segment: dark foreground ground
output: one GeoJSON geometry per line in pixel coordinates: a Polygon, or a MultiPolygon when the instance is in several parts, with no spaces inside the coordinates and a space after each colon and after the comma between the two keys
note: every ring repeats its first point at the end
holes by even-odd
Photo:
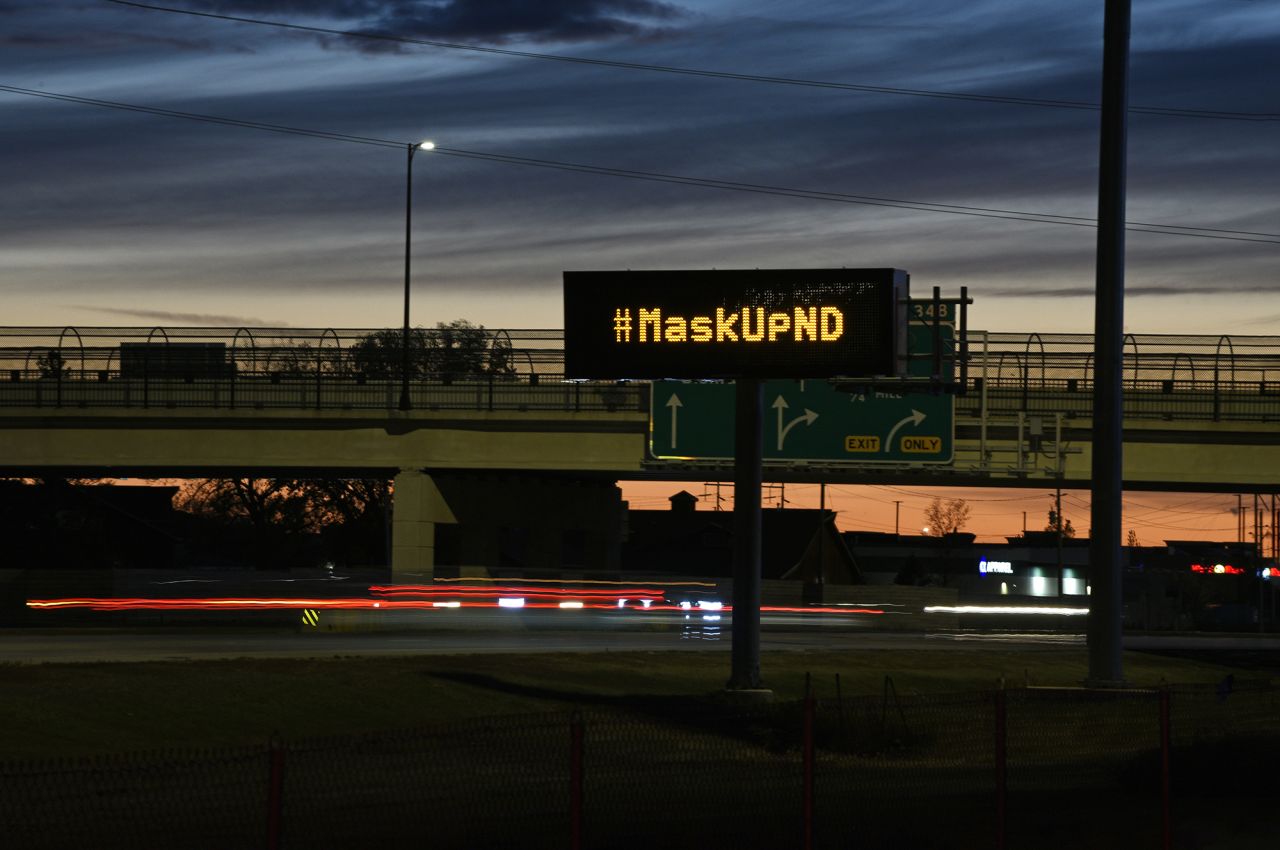
{"type": "Polygon", "coordinates": [[[777,700],[761,706],[726,699],[719,688],[727,658],[717,651],[307,658],[1,666],[0,815],[5,847],[244,847],[700,847],[994,848],[1002,826],[1008,848],[1161,848],[1166,814],[1173,848],[1273,848],[1277,833],[1270,807],[1280,755],[1280,699],[1254,649],[1224,658],[1236,667],[1139,653],[1125,654],[1126,673],[1140,689],[1119,693],[1083,691],[1084,647],[1012,644],[994,647],[774,652],[763,658],[777,700]],[[1168,684],[1168,751],[1162,749],[1161,685],[1168,684]]]}

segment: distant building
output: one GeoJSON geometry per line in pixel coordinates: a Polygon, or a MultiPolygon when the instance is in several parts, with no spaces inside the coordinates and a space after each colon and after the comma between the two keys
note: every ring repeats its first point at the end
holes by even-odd
{"type": "MultiPolygon", "coordinates": [[[[1089,540],[1073,538],[1059,539],[1053,531],[1028,532],[999,543],[978,543],[970,533],[935,537],[903,536],[876,532],[848,531],[842,535],[868,583],[954,587],[968,604],[1012,603],[1017,600],[1044,605],[1087,606],[1089,591],[1089,540]]],[[[1255,544],[1172,540],[1155,547],[1124,547],[1123,601],[1126,627],[1146,629],[1213,628],[1233,629],[1257,627],[1259,617],[1275,621],[1280,572],[1275,562],[1261,558],[1255,544]]]]}
{"type": "MultiPolygon", "coordinates": [[[[670,498],[671,510],[629,510],[627,514],[627,535],[621,563],[625,574],[682,577],[731,578],[733,571],[733,513],[696,510],[697,498],[683,490],[670,498]]],[[[862,584],[861,572],[834,525],[834,512],[810,509],[762,510],[762,578],[818,584],[862,584]]]]}
{"type": "Polygon", "coordinates": [[[172,507],[178,487],[107,484],[72,484],[61,481],[34,483],[13,480],[0,482],[0,537],[5,543],[7,568],[42,570],[130,568],[166,568],[174,565],[180,554],[182,515],[172,507]]]}
{"type": "Polygon", "coordinates": [[[432,478],[458,522],[435,524],[435,576],[445,578],[496,572],[511,576],[559,578],[562,573],[589,570],[617,573],[625,509],[620,490],[610,481],[541,473],[483,472],[432,472],[432,478]]]}

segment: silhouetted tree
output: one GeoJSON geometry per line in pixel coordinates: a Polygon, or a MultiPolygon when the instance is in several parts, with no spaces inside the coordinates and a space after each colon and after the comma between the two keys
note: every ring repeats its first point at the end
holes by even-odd
{"type": "Polygon", "coordinates": [[[1076,531],[1071,523],[1070,519],[1064,519],[1055,508],[1051,507],[1048,512],[1048,523],[1045,529],[1047,531],[1059,533],[1063,538],[1068,539],[1075,537],[1076,531]]]}
{"type": "MultiPolygon", "coordinates": [[[[383,329],[369,334],[350,347],[349,356],[353,372],[360,377],[378,380],[399,379],[402,359],[403,332],[399,329],[383,329]]],[[[425,377],[427,360],[427,331],[422,328],[411,328],[409,334],[409,375],[413,380],[425,377]]]]}
{"type": "Polygon", "coordinates": [[[69,375],[70,368],[59,350],[49,349],[36,360],[40,378],[50,379],[65,378],[69,375]]]}
{"type": "Polygon", "coordinates": [[[308,536],[327,545],[329,558],[339,563],[368,565],[385,561],[385,512],[389,497],[389,481],[377,479],[214,478],[191,482],[178,498],[178,508],[234,532],[218,542],[223,548],[240,549],[238,541],[246,542],[249,560],[263,568],[297,565],[302,556],[301,540],[308,536]]]}
{"type": "Polygon", "coordinates": [[[960,531],[970,516],[971,509],[963,499],[948,500],[945,502],[936,496],[925,512],[925,517],[930,534],[934,536],[943,536],[960,531]]]}
{"type": "MultiPolygon", "coordinates": [[[[503,337],[493,337],[481,326],[460,318],[447,323],[438,323],[435,329],[411,328],[409,334],[409,378],[414,379],[438,380],[446,383],[471,377],[508,376],[515,374],[510,342],[503,337]]],[[[399,379],[403,355],[403,331],[399,329],[383,329],[367,335],[348,349],[353,372],[367,379],[399,379]]]]}
{"type": "Polygon", "coordinates": [[[203,479],[196,482],[179,497],[179,506],[186,512],[218,516],[227,519],[247,522],[255,528],[278,527],[287,531],[307,531],[305,496],[290,486],[290,479],[244,477],[203,479]]]}
{"type": "Polygon", "coordinates": [[[289,377],[315,376],[317,370],[327,373],[341,373],[345,367],[341,350],[334,345],[318,345],[309,340],[298,342],[289,339],[289,345],[270,349],[267,371],[289,377]]]}

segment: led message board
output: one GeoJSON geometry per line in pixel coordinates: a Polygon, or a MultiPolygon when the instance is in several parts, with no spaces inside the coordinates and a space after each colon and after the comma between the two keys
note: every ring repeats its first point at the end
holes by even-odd
{"type": "Polygon", "coordinates": [[[565,376],[601,379],[708,378],[807,378],[897,376],[905,369],[907,272],[895,269],[746,270],[656,271],[564,271],[565,376]]]}

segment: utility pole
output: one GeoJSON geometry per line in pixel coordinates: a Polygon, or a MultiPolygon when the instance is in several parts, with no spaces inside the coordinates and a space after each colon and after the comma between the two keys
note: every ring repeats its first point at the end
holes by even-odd
{"type": "Polygon", "coordinates": [[[1280,540],[1276,540],[1276,494],[1272,492],[1271,497],[1271,558],[1280,557],[1280,540]]]}
{"type": "Polygon", "coordinates": [[[1057,594],[1060,598],[1063,594],[1064,569],[1063,564],[1063,541],[1064,527],[1061,500],[1061,487],[1059,482],[1055,492],[1055,499],[1057,566],[1057,594]]]}
{"type": "Polygon", "coordinates": [[[1260,555],[1262,548],[1262,520],[1259,505],[1259,494],[1255,492],[1253,495],[1253,533],[1255,548],[1260,555]]]}
{"type": "Polygon", "coordinates": [[[1238,536],[1237,543],[1245,543],[1244,530],[1243,498],[1241,494],[1237,494],[1237,528],[1238,536]]]}

